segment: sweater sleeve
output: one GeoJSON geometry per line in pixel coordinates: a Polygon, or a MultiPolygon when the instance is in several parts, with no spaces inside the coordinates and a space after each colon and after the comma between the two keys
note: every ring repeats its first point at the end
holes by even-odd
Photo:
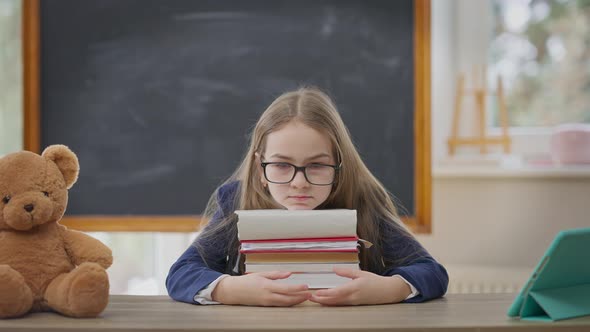
{"type": "MultiPolygon", "coordinates": [[[[196,304],[195,295],[201,290],[205,288],[212,282],[221,276],[226,269],[226,252],[229,239],[221,236],[226,241],[222,241],[215,243],[208,243],[202,247],[206,249],[207,263],[201,254],[193,244],[185,251],[171,267],[166,280],[166,286],[169,296],[173,299],[179,301],[196,304]]],[[[220,188],[218,192],[218,200],[220,208],[213,216],[209,222],[208,226],[212,226],[222,221],[227,214],[232,212],[233,201],[234,195],[237,189],[237,185],[231,184],[220,188]]],[[[195,242],[201,241],[198,236],[195,242]]]]}
{"type": "Polygon", "coordinates": [[[175,300],[190,303],[199,303],[195,301],[195,295],[202,289],[222,275],[223,273],[208,267],[194,246],[191,245],[171,267],[166,280],[166,287],[171,298],[175,300]]]}
{"type": "Polygon", "coordinates": [[[385,262],[397,262],[397,264],[390,263],[386,268],[383,274],[387,276],[400,275],[417,289],[419,293],[417,296],[405,300],[402,302],[415,303],[422,302],[441,297],[446,293],[449,281],[446,269],[433,258],[420,244],[411,234],[404,234],[390,227],[385,227],[383,234],[383,254],[385,262]]]}
{"type": "Polygon", "coordinates": [[[448,276],[444,267],[437,262],[431,257],[425,258],[414,261],[408,265],[392,268],[383,273],[386,275],[400,275],[416,288],[419,293],[417,296],[404,300],[403,302],[413,303],[422,302],[432,299],[442,297],[446,292],[448,284],[448,276]]]}

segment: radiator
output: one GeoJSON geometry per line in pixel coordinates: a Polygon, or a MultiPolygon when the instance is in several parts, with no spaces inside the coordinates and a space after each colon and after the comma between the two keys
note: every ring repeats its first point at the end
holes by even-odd
{"type": "Polygon", "coordinates": [[[453,265],[445,266],[449,275],[449,285],[447,293],[450,294],[490,293],[516,293],[521,289],[531,274],[533,268],[498,267],[500,266],[453,265]]]}

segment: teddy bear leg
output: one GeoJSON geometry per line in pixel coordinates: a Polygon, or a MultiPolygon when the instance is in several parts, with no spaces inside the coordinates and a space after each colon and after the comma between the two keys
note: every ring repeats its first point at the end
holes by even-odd
{"type": "Polygon", "coordinates": [[[33,304],[33,295],[31,290],[25,281],[24,277],[17,271],[6,265],[0,265],[0,318],[8,318],[21,316],[30,311],[33,304]]]}
{"type": "Polygon", "coordinates": [[[108,303],[109,295],[109,283],[108,276],[104,268],[95,263],[84,262],[76,268],[68,273],[61,274],[50,283],[45,293],[45,298],[49,307],[58,312],[71,317],[95,317],[103,311],[108,303]]]}

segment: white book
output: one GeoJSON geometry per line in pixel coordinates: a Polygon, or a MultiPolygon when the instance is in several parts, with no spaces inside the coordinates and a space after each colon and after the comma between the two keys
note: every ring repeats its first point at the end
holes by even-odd
{"type": "Polygon", "coordinates": [[[274,264],[246,263],[245,266],[246,273],[264,272],[271,271],[298,272],[325,272],[332,273],[334,267],[339,267],[352,269],[359,270],[360,268],[358,263],[282,263],[274,264]]]}
{"type": "Polygon", "coordinates": [[[236,210],[235,212],[238,216],[238,236],[240,240],[286,239],[309,238],[348,237],[356,236],[357,213],[356,210],[341,209],[325,210],[296,210],[266,209],[264,210],[236,210]]]}
{"type": "Polygon", "coordinates": [[[351,278],[342,277],[334,273],[294,273],[286,279],[277,279],[276,281],[288,284],[297,285],[302,284],[306,284],[311,289],[333,288],[344,284],[351,281],[351,278]]]}

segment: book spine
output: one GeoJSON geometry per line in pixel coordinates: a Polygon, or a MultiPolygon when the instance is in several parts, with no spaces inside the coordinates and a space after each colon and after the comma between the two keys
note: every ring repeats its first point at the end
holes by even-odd
{"type": "Polygon", "coordinates": [[[246,253],[244,254],[255,253],[270,253],[268,254],[277,253],[319,253],[326,252],[335,253],[342,252],[347,253],[354,252],[358,252],[358,249],[354,249],[349,249],[286,249],[254,250],[240,250],[240,253],[246,253]]]}

